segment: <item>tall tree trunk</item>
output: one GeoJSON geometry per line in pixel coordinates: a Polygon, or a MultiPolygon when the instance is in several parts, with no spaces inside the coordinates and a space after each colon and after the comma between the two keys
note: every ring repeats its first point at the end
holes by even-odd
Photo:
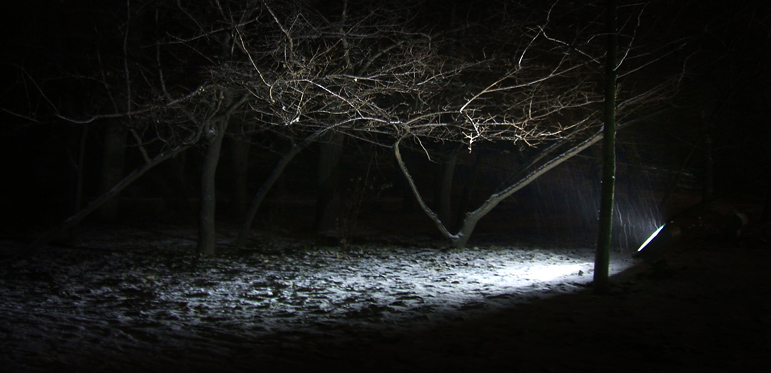
{"type": "MultiPolygon", "coordinates": [[[[128,130],[125,122],[119,120],[115,120],[104,127],[103,141],[102,168],[99,183],[99,193],[102,194],[108,191],[124,177],[125,158],[128,130]]],[[[119,198],[116,197],[107,202],[96,212],[100,220],[107,221],[115,221],[119,214],[119,198]]]]}
{"type": "Polygon", "coordinates": [[[603,142],[603,166],[600,217],[594,271],[594,277],[593,292],[600,294],[609,293],[609,270],[610,248],[612,233],[612,229],[616,166],[615,144],[616,130],[616,63],[617,44],[616,21],[616,0],[608,0],[606,12],[607,52],[605,67],[604,88],[605,92],[603,142]]]}
{"type": "Polygon", "coordinates": [[[199,255],[205,256],[209,256],[214,254],[216,250],[216,233],[215,224],[216,202],[216,173],[219,162],[222,145],[229,121],[229,119],[226,114],[223,118],[217,118],[211,125],[214,133],[207,147],[201,175],[200,207],[199,214],[199,233],[197,250],[199,255]]]}
{"type": "Polygon", "coordinates": [[[216,174],[221,154],[221,149],[230,121],[231,115],[251,97],[248,93],[244,94],[237,101],[229,92],[222,92],[219,104],[225,108],[212,118],[204,129],[207,136],[207,146],[201,174],[200,206],[199,213],[199,233],[197,247],[198,254],[202,256],[209,256],[216,253],[216,229],[215,225],[216,203],[216,174]]]}

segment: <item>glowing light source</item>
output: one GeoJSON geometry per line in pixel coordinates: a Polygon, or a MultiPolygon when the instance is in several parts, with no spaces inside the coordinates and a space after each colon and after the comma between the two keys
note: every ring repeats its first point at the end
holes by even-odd
{"type": "Polygon", "coordinates": [[[666,225],[667,224],[664,224],[659,227],[654,233],[649,236],[645,242],[641,245],[637,251],[639,252],[643,250],[662,230],[666,225]]]}
{"type": "Polygon", "coordinates": [[[657,260],[662,257],[665,253],[679,238],[681,234],[681,230],[678,225],[670,221],[657,229],[641,246],[635,256],[637,258],[642,258],[646,260],[653,261],[657,260]]]}

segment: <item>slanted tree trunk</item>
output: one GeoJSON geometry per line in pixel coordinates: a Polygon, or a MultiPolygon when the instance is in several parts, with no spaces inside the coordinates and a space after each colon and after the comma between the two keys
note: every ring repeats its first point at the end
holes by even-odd
{"type": "Polygon", "coordinates": [[[16,255],[17,258],[27,256],[33,254],[45,245],[49,243],[77,224],[96,210],[115,197],[124,189],[131,184],[148,171],[153,168],[176,155],[181,153],[194,144],[192,141],[165,151],[157,155],[140,167],[134,170],[117,183],[111,188],[74,214],[62,222],[57,228],[53,229],[43,236],[32,243],[21,252],[16,255]]]}
{"type": "Polygon", "coordinates": [[[199,213],[199,234],[197,250],[199,255],[205,256],[209,256],[214,254],[216,250],[216,232],[215,223],[216,201],[216,173],[220,157],[222,145],[229,121],[226,115],[224,118],[217,118],[211,125],[210,133],[213,133],[213,137],[209,139],[209,143],[206,149],[204,163],[201,175],[200,208],[199,213]]]}
{"type": "MultiPolygon", "coordinates": [[[[394,183],[399,194],[402,199],[402,207],[401,212],[407,214],[414,213],[416,204],[413,191],[408,183],[406,178],[400,177],[402,170],[399,164],[399,161],[395,159],[395,170],[396,174],[394,176],[396,179],[394,183]]],[[[410,160],[411,156],[409,152],[402,155],[402,163],[411,163],[410,160]],[[406,158],[406,161],[403,159],[406,158]]]]}
{"type": "Polygon", "coordinates": [[[304,139],[302,142],[293,144],[289,150],[278,162],[269,176],[262,185],[253,199],[250,206],[236,240],[232,245],[236,248],[242,248],[245,244],[254,219],[259,208],[269,192],[279,179],[288,165],[293,159],[298,154],[309,145],[314,142],[333,127],[328,127],[315,132],[304,139]]]}
{"type": "Polygon", "coordinates": [[[606,10],[607,52],[604,81],[605,99],[604,105],[603,152],[603,165],[601,198],[600,217],[595,262],[594,266],[593,291],[599,294],[609,293],[609,263],[612,228],[616,166],[615,144],[616,128],[616,60],[617,46],[616,23],[616,0],[608,0],[606,10]]]}
{"type": "Polygon", "coordinates": [[[291,161],[306,145],[293,144],[289,151],[280,159],[269,176],[259,189],[252,201],[236,240],[232,245],[236,248],[241,248],[245,245],[252,225],[257,212],[268,194],[283,173],[286,168],[291,161]]]}

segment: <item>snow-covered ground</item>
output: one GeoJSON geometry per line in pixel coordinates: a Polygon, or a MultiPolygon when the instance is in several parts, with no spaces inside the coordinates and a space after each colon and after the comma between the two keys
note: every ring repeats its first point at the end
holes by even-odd
{"type": "MultiPolygon", "coordinates": [[[[430,327],[443,322],[461,320],[479,313],[492,312],[520,303],[582,289],[591,281],[594,253],[590,248],[551,249],[490,246],[444,251],[430,248],[365,245],[344,248],[319,246],[303,241],[272,242],[267,248],[224,253],[216,257],[199,259],[188,254],[186,241],[168,238],[161,240],[131,240],[121,243],[83,242],[80,249],[56,249],[0,267],[0,353],[13,365],[15,361],[27,369],[61,366],[76,366],[88,358],[90,366],[102,356],[104,367],[120,363],[118,356],[142,355],[157,348],[206,351],[206,356],[229,356],[266,337],[296,333],[317,334],[339,339],[362,333],[387,333],[430,327]]],[[[612,272],[618,272],[635,263],[614,252],[612,272]]]]}

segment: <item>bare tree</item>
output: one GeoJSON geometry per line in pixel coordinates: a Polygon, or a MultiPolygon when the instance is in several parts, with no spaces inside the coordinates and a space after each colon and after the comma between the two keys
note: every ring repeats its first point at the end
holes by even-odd
{"type": "Polygon", "coordinates": [[[263,13],[275,30],[268,33],[245,32],[238,43],[249,59],[237,67],[220,73],[235,84],[242,84],[251,94],[250,108],[253,116],[269,130],[289,138],[293,144],[255,196],[236,244],[242,246],[254,216],[269,189],[292,158],[309,144],[331,133],[344,134],[357,140],[379,143],[401,129],[402,123],[428,122],[441,114],[435,103],[452,76],[462,70],[460,66],[448,64],[433,47],[431,35],[410,28],[409,8],[399,7],[393,8],[383,7],[348,9],[345,2],[336,22],[321,12],[306,8],[275,8],[266,4],[263,13]]]}
{"type": "MultiPolygon", "coordinates": [[[[539,26],[532,26],[532,20],[512,20],[513,27],[506,34],[511,40],[505,45],[516,54],[501,55],[494,71],[505,71],[494,78],[488,77],[489,83],[468,89],[468,96],[444,106],[450,117],[426,127],[419,124],[404,128],[394,146],[394,152],[400,167],[421,207],[454,247],[463,247],[479,221],[502,201],[548,171],[602,139],[600,114],[603,96],[598,83],[602,76],[601,56],[606,52],[592,40],[599,34],[596,9],[591,6],[576,12],[587,19],[581,20],[573,9],[565,13],[575,18],[572,29],[564,27],[566,20],[558,19],[565,10],[556,3],[549,8],[545,8],[539,26]],[[529,151],[529,156],[500,188],[483,201],[479,207],[466,213],[457,233],[450,232],[448,225],[425,202],[400,154],[400,146],[404,139],[412,138],[416,141],[432,137],[448,141],[463,141],[472,152],[475,144],[483,142],[523,144],[529,151]]],[[[664,100],[677,82],[664,75],[653,84],[632,79],[634,73],[657,64],[683,41],[677,40],[652,48],[647,44],[644,51],[638,52],[637,38],[643,11],[639,6],[627,15],[625,47],[622,51],[626,69],[620,75],[634,86],[619,93],[619,119],[623,122],[619,127],[641,120],[640,111],[664,100]]],[[[429,158],[431,152],[423,147],[429,158]]]]}
{"type": "MultiPolygon", "coordinates": [[[[599,33],[591,29],[594,20],[570,32],[555,26],[556,6],[519,18],[511,16],[527,9],[523,6],[486,25],[483,19],[472,22],[451,22],[448,28],[416,20],[416,9],[397,1],[357,8],[294,2],[214,0],[190,3],[126,3],[129,10],[137,6],[147,13],[140,50],[130,57],[128,52],[118,53],[91,77],[112,104],[78,117],[61,113],[53,103],[54,116],[79,125],[119,117],[145,164],[138,169],[140,174],[173,154],[197,145],[206,149],[201,179],[198,252],[204,256],[215,253],[215,176],[224,138],[235,127],[239,135],[272,132],[293,144],[255,196],[236,244],[242,245],[258,207],[284,168],[304,147],[330,133],[344,134],[349,139],[390,147],[421,206],[454,246],[464,246],[479,220],[501,201],[564,160],[599,141],[599,104],[603,100],[596,83],[598,52],[591,39],[599,33]],[[399,151],[406,143],[435,159],[432,143],[445,142],[472,152],[481,143],[507,144],[523,149],[523,160],[506,184],[465,217],[458,233],[451,233],[444,222],[425,204],[399,151]]],[[[629,117],[667,85],[661,84],[622,90],[619,107],[629,117]]],[[[122,188],[136,178],[128,176],[116,185],[122,188]]],[[[630,72],[645,66],[647,62],[640,60],[630,72]]]]}

